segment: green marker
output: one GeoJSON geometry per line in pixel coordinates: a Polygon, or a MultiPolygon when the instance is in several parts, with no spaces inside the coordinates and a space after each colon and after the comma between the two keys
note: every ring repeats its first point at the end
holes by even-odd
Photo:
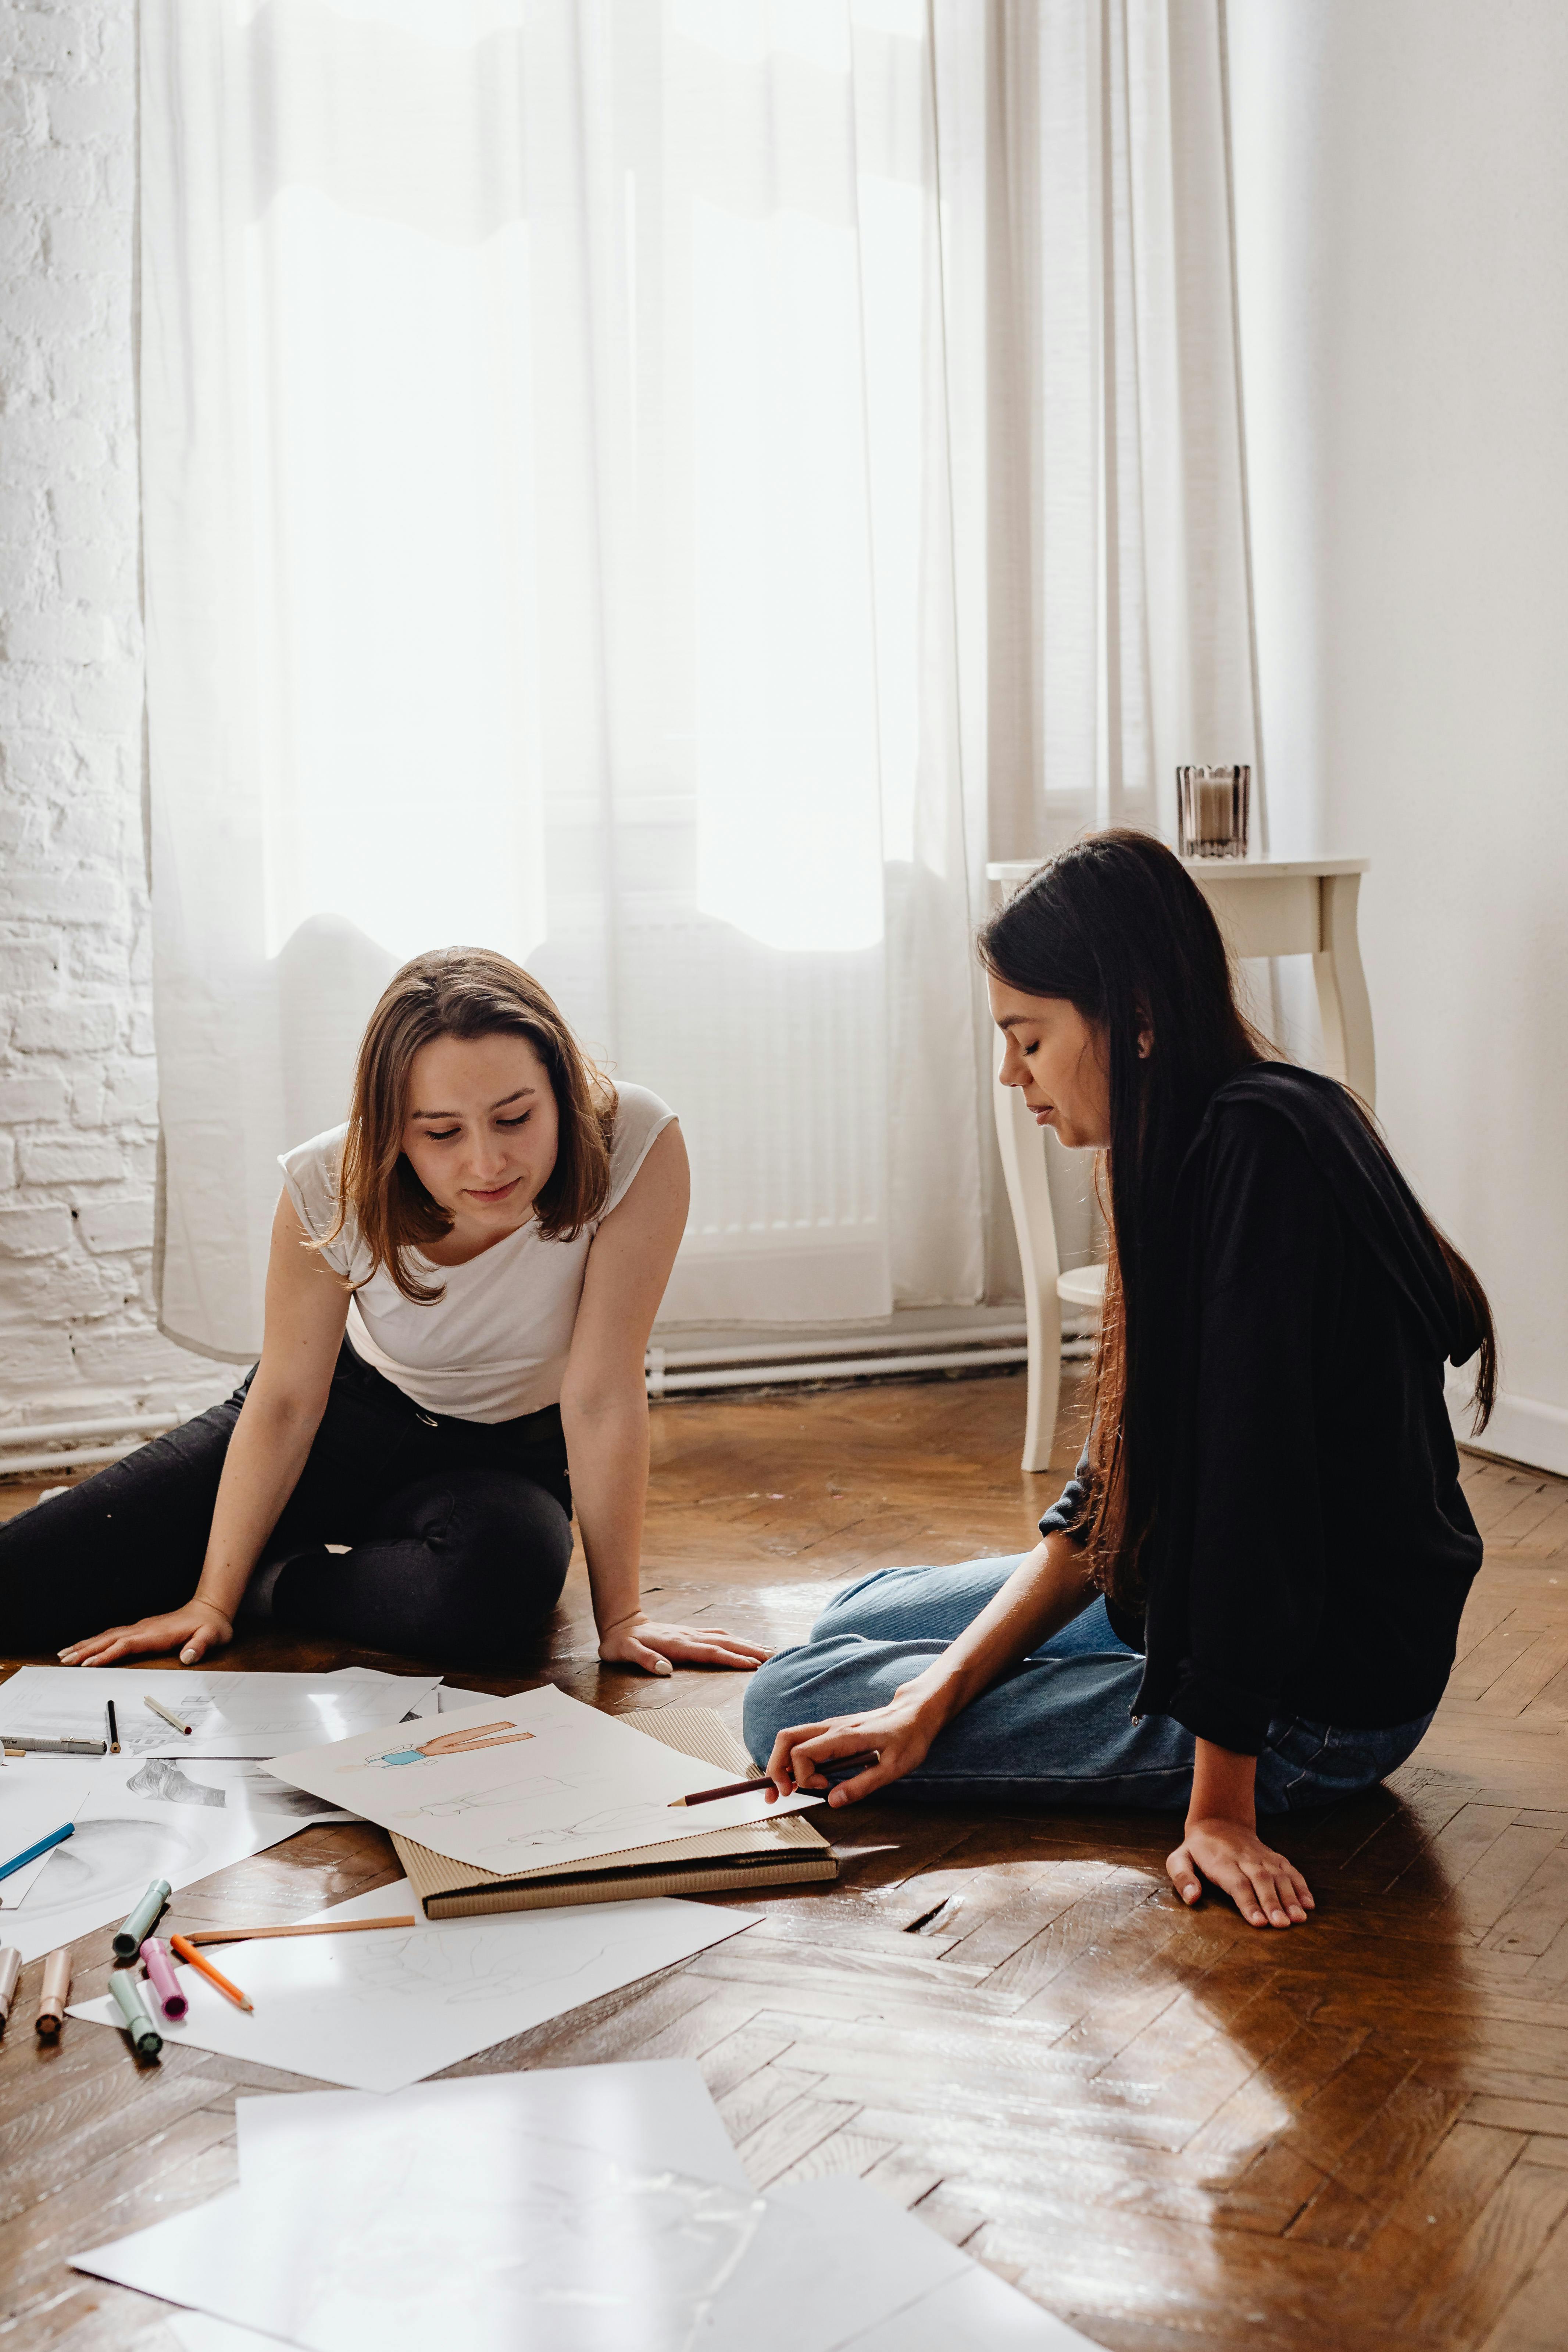
{"type": "Polygon", "coordinates": [[[152,1932],[171,1895],[171,1884],[163,1879],[157,1879],[151,1884],[144,1896],[112,1937],[112,1948],[116,1958],[123,1959],[135,1958],[142,1944],[152,1932]]]}
{"type": "Polygon", "coordinates": [[[159,2055],[163,2041],[153,2022],[144,2005],[139,1982],[125,1969],[112,1972],[110,1981],[110,1990],[123,2017],[134,2051],[139,2057],[152,2058],[159,2055]]]}

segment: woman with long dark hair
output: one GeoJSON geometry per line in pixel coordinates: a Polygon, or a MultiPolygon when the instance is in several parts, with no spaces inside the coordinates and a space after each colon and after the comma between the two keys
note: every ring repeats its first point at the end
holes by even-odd
{"type": "Polygon", "coordinates": [[[827,1785],[832,1759],[875,1749],[878,1760],[832,1788],[835,1807],[891,1787],[909,1798],[1153,1807],[1184,1813],[1184,1832],[1166,1867],[1188,1903],[1209,1879],[1258,1927],[1304,1921],[1313,1899],[1300,1871],[1258,1834],[1258,1816],[1289,1814],[1373,1784],[1408,1758],[1430,1721],[1452,1666],[1459,1614],[1481,1555],[1445,1403],[1443,1361],[1476,1362],[1477,1429],[1485,1425],[1497,1381],[1493,1323],[1478,1277],[1426,1217],[1355,1097],[1336,1083],[1271,1057],[1237,1007],[1225,949],[1207,903],[1174,856],[1151,837],[1115,830],[1077,844],[1039,871],[981,933],[992,1011],[1006,1042],[1001,1074],[1068,1147],[1101,1150],[1110,1254],[1089,1441],[1077,1473],[1023,1558],[879,1571],[837,1596],[803,1645],[763,1665],[747,1692],[747,1740],[781,1792],[827,1785]]]}

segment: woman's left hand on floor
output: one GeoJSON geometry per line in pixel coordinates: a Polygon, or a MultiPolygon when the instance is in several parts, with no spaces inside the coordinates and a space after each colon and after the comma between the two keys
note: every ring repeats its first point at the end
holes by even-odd
{"type": "Polygon", "coordinates": [[[668,1675],[676,1665],[753,1671],[769,1658],[772,1651],[719,1627],[692,1628],[647,1618],[640,1613],[614,1626],[601,1635],[598,1654],[604,1664],[630,1665],[658,1675],[668,1675]]]}
{"type": "Polygon", "coordinates": [[[1245,1921],[1255,1927],[1286,1927],[1305,1922],[1315,1903],[1304,1878],[1287,1858],[1264,1844],[1252,1828],[1221,1817],[1187,1822],[1183,1843],[1167,1857],[1166,1870],[1173,1886],[1187,1905],[1197,1903],[1205,1878],[1231,1896],[1245,1921]]]}

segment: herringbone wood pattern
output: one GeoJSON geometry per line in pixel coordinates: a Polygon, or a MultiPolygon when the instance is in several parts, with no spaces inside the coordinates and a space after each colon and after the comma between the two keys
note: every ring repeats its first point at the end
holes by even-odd
{"type": "MultiPolygon", "coordinates": [[[[1423,1750],[1390,1786],[1290,1837],[1321,1905],[1305,1929],[1252,1932],[1219,1900],[1186,1915],[1163,1886],[1167,1829],[1150,1816],[1006,1815],[865,1806],[837,1819],[843,1876],[821,1891],[735,1898],[767,1919],[742,1937],[475,2060],[461,2072],[677,2054],[699,2061],[755,2183],[859,2172],[1100,2343],[1135,2352],[1177,2347],[1434,2346],[1542,2352],[1568,2342],[1568,1484],[1470,1457],[1466,1478],[1489,1545],[1449,1696],[1423,1750]]],[[[664,1407],[655,1417],[656,1475],[647,1550],[657,1607],[798,1639],[827,1591],[872,1566],[1021,1549],[1052,1483],[1016,1473],[1022,1383],[996,1378],[664,1407]]],[[[154,2305],[66,2270],[68,2252],[210,2196],[234,2178],[234,2095],[299,2081],[182,2051],[140,2071],[117,2035],[76,2024],[51,2053],[31,2034],[37,1967],[30,1968],[0,2051],[0,2253],[5,2352],[112,2352],[169,2341],[154,2305]]],[[[296,1916],[394,1874],[378,1831],[314,1830],[176,1898],[172,1925],[296,1916]]],[[[615,1709],[684,1699],[739,1708],[740,1678],[686,1675],[658,1685],[598,1670],[579,1578],[543,1654],[515,1673],[456,1676],[506,1690],[546,1670],[577,1695],[615,1709]]],[[[260,1633],[236,1646],[227,1662],[279,1665],[354,1662],[260,1633]]],[[[78,1991],[102,1989],[108,1934],[78,1947],[78,1991]]],[[[1076,1452],[1070,1409],[1058,1444],[1064,1465],[1076,1452]]]]}

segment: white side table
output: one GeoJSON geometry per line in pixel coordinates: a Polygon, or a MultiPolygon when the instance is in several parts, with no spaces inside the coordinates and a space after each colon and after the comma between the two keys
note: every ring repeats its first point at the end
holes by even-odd
{"type": "MultiPolygon", "coordinates": [[[[1328,1066],[1372,1107],[1374,1101],[1375,1066],[1371,1008],[1358,945],[1356,910],[1364,859],[1281,860],[1184,860],[1212,908],[1232,950],[1239,958],[1311,954],[1328,1066]]],[[[997,1135],[1022,1265],[1028,1351],[1026,1417],[1022,1468],[1030,1473],[1047,1467],[1058,1407],[1061,1308],[1057,1288],[1060,1265],[1047,1171],[1045,1138],[1019,1091],[997,1084],[993,1090],[997,1135]]],[[[1035,861],[988,864],[993,903],[998,905],[1037,869],[1035,861]]]]}

